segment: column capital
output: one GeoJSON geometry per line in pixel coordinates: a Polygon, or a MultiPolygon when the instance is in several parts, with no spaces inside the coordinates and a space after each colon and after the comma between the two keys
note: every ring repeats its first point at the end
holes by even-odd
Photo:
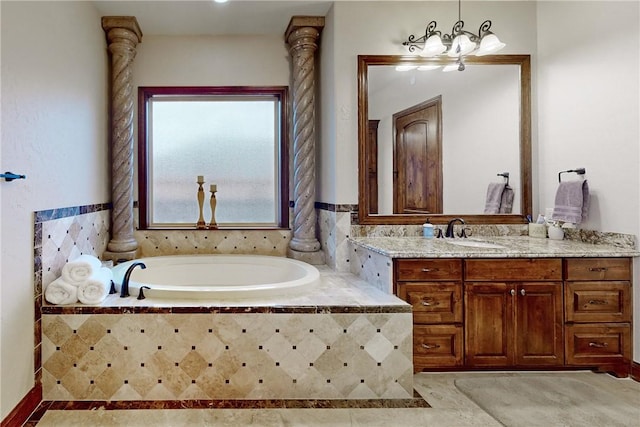
{"type": "Polygon", "coordinates": [[[317,31],[316,39],[319,36],[325,24],[325,18],[322,16],[293,16],[291,19],[285,32],[285,41],[291,45],[290,39],[291,35],[301,29],[306,28],[311,28],[317,31]]]}
{"type": "Polygon", "coordinates": [[[101,19],[102,27],[106,34],[109,40],[109,32],[113,29],[121,29],[129,31],[136,35],[138,44],[142,39],[142,32],[140,28],[136,18],[133,16],[103,16],[101,19]]]}

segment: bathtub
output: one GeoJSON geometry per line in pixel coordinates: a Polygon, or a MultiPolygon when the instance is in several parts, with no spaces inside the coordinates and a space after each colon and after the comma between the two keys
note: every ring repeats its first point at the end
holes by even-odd
{"type": "Polygon", "coordinates": [[[144,262],[146,269],[136,267],[130,275],[129,290],[131,297],[137,297],[142,286],[150,287],[144,290],[145,297],[152,298],[190,299],[249,298],[257,298],[271,296],[282,296],[303,291],[318,283],[320,279],[319,271],[313,266],[300,261],[282,257],[246,255],[180,255],[143,258],[126,262],[113,267],[114,282],[119,290],[126,271],[134,262],[144,262]]]}

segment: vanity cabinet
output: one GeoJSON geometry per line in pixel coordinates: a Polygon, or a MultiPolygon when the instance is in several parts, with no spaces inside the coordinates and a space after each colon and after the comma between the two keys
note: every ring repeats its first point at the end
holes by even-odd
{"type": "Polygon", "coordinates": [[[411,304],[413,309],[413,323],[414,371],[418,372],[425,368],[462,366],[464,359],[463,346],[462,259],[408,259],[406,260],[396,260],[394,264],[396,293],[399,297],[411,304]]]}
{"type": "Polygon", "coordinates": [[[394,288],[395,294],[413,306],[414,371],[460,368],[523,368],[586,367],[612,372],[619,376],[626,376],[630,368],[631,352],[631,276],[631,258],[562,258],[426,259],[394,259],[394,288]]]}
{"type": "Polygon", "coordinates": [[[584,366],[598,366],[603,370],[613,370],[620,376],[625,376],[629,369],[631,346],[631,258],[581,258],[579,259],[566,259],[564,267],[566,279],[565,286],[565,310],[567,363],[571,365],[584,366]]]}
{"type": "Polygon", "coordinates": [[[464,293],[465,317],[465,364],[470,367],[510,367],[514,366],[531,367],[560,365],[564,364],[562,269],[562,259],[547,259],[479,260],[465,260],[464,293]]]}

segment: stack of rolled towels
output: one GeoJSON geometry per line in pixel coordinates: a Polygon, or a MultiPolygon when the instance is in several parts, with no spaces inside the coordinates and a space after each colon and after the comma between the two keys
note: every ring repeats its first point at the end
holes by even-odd
{"type": "Polygon", "coordinates": [[[111,269],[107,267],[103,267],[101,261],[96,257],[89,255],[80,255],[80,256],[64,265],[62,269],[61,276],[48,285],[45,290],[45,299],[52,304],[72,304],[79,301],[84,304],[97,304],[102,302],[109,293],[111,281],[113,277],[111,269]]]}

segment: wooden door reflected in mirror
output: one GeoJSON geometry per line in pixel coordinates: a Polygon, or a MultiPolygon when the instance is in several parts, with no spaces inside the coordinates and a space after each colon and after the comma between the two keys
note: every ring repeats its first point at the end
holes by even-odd
{"type": "Polygon", "coordinates": [[[393,114],[394,157],[393,182],[393,214],[442,214],[442,162],[441,105],[440,96],[393,114]]]}

